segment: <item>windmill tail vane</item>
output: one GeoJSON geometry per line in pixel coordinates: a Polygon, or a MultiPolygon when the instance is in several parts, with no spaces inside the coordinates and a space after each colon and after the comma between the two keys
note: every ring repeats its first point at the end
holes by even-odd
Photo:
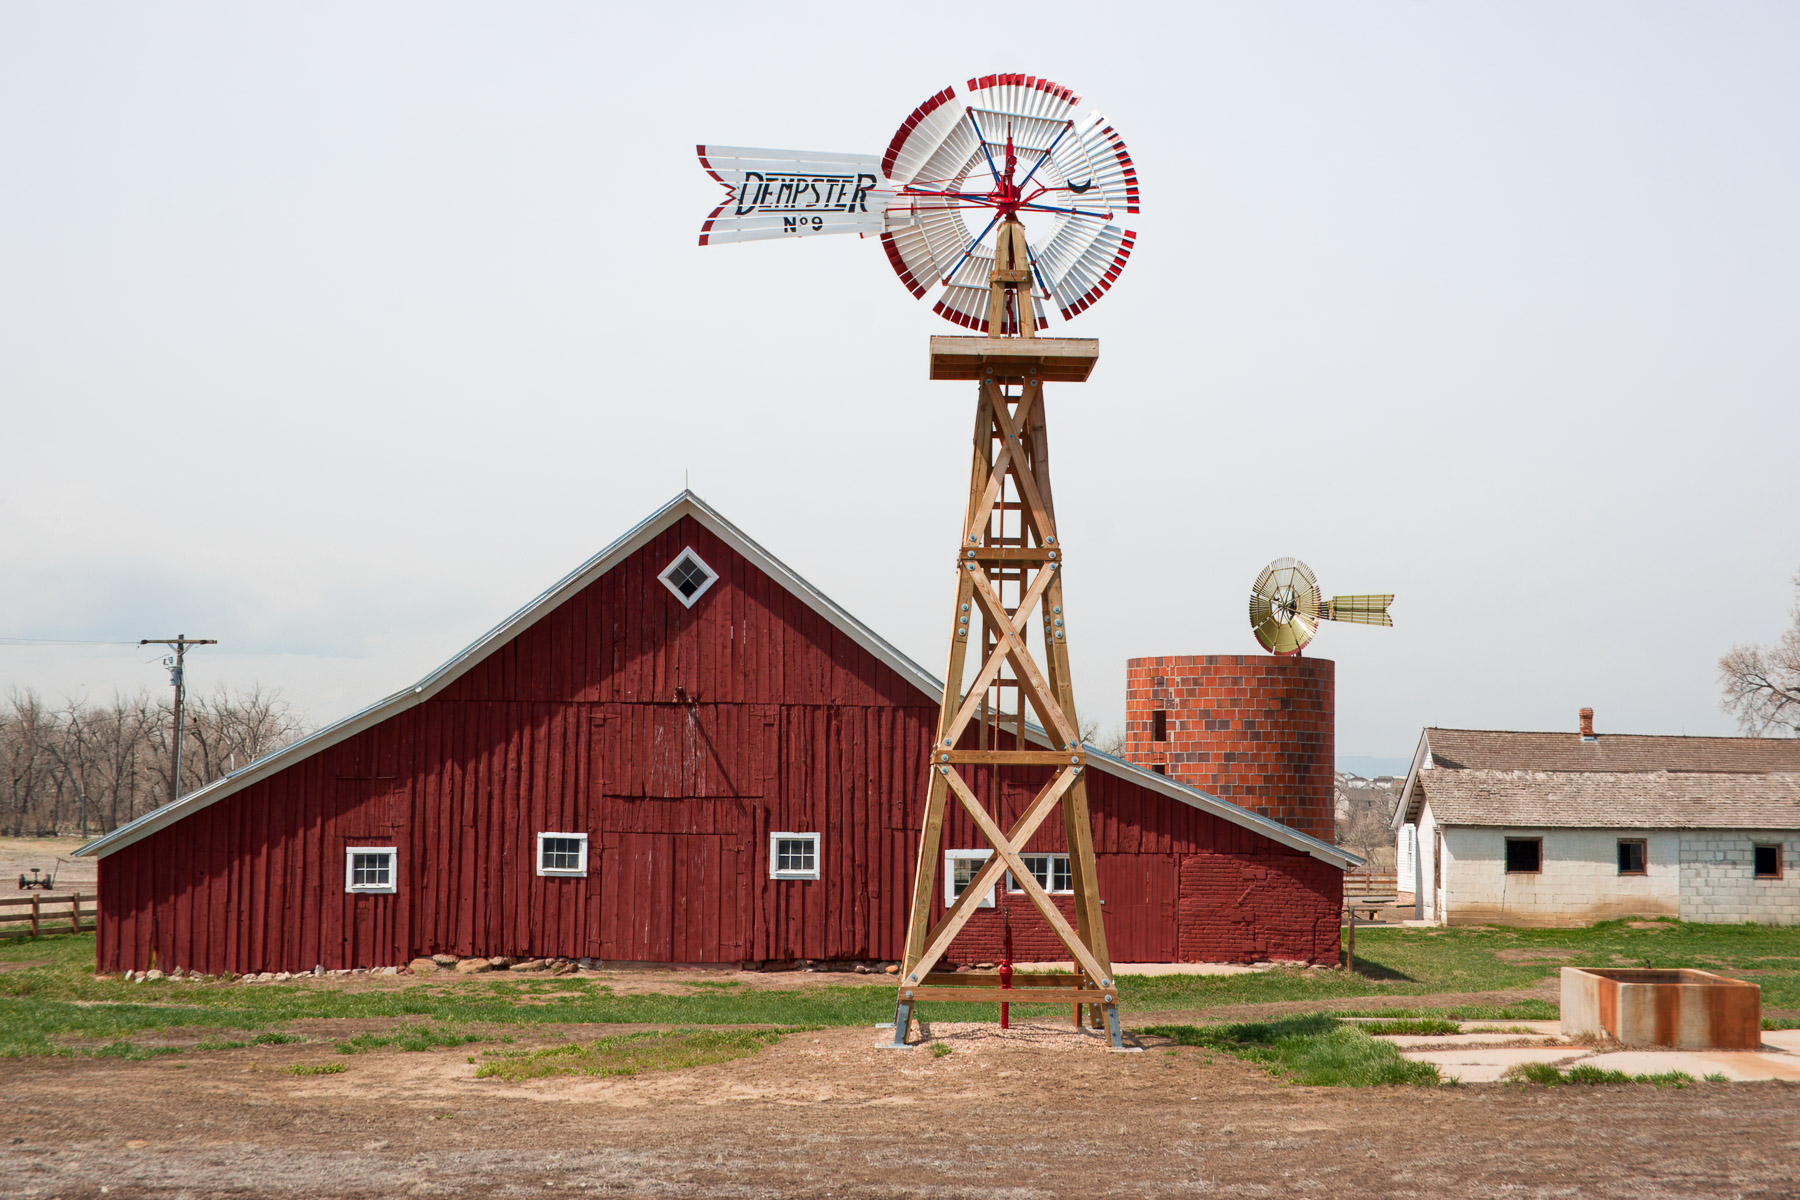
{"type": "Polygon", "coordinates": [[[1387,610],[1394,600],[1394,594],[1370,594],[1331,597],[1326,603],[1320,616],[1324,619],[1347,623],[1392,627],[1393,621],[1387,610]]]}
{"type": "MultiPolygon", "coordinates": [[[[995,319],[989,307],[990,272],[1024,267],[1020,306],[1032,309],[1030,328],[1047,326],[1041,308],[1054,305],[1066,321],[1083,311],[1114,285],[1138,236],[1115,221],[1139,212],[1138,174],[1121,137],[1101,113],[1077,114],[1082,97],[1065,87],[1029,74],[997,74],[942,89],[915,108],[880,155],[699,145],[699,164],[727,193],[700,227],[699,245],[837,234],[878,237],[896,274],[917,299],[941,288],[934,311],[959,325],[986,332],[995,319]]],[[[1007,311],[1004,332],[1019,332],[1021,313],[1007,311]]]]}

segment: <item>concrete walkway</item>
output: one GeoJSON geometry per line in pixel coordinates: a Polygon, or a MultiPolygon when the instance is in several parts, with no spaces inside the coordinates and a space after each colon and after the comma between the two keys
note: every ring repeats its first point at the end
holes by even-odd
{"type": "Polygon", "coordinates": [[[1732,1081],[1787,1080],[1800,1082],[1800,1030],[1764,1031],[1761,1051],[1622,1050],[1600,1051],[1593,1047],[1562,1042],[1556,1022],[1464,1022],[1458,1035],[1390,1035],[1382,1038],[1398,1046],[1404,1058],[1435,1064],[1444,1076],[1465,1083],[1501,1081],[1512,1067],[1527,1063],[1548,1062],[1565,1071],[1579,1065],[1643,1076],[1681,1071],[1700,1081],[1709,1075],[1721,1075],[1732,1081]],[[1532,1034],[1486,1032],[1510,1027],[1532,1027],[1532,1034]]]}

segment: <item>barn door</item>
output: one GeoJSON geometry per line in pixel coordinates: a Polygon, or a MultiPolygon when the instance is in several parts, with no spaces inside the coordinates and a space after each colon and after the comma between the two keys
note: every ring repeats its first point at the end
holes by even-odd
{"type": "Polygon", "coordinates": [[[682,963],[738,962],[749,958],[754,837],[753,804],[762,791],[768,725],[745,705],[606,704],[595,722],[594,810],[600,846],[599,957],[616,960],[682,963]]]}
{"type": "Polygon", "coordinates": [[[742,821],[734,821],[720,832],[607,831],[602,834],[601,941],[601,958],[645,962],[696,963],[740,962],[748,958],[749,907],[747,838],[742,821]]]}

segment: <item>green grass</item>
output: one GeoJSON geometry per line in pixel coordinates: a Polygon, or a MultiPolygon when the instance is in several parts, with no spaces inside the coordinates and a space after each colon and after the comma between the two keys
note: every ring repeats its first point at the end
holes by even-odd
{"type": "Polygon", "coordinates": [[[1488,1021],[1555,1020],[1560,1016],[1557,1004],[1549,1000],[1525,999],[1504,1004],[1482,1005],[1462,1004],[1440,1008],[1406,1007],[1351,1009],[1333,1009],[1330,1015],[1341,1017],[1390,1018],[1440,1018],[1453,1021],[1488,1021]]]}
{"type": "Polygon", "coordinates": [[[1362,1030],[1372,1036],[1405,1035],[1448,1035],[1460,1033],[1461,1029],[1459,1022],[1435,1017],[1418,1017],[1381,1021],[1359,1025],[1362,1030]]]}
{"type": "Polygon", "coordinates": [[[314,1076],[336,1074],[345,1072],[347,1068],[342,1062],[329,1062],[320,1064],[291,1064],[285,1069],[288,1073],[304,1076],[314,1076]]]}
{"type": "Polygon", "coordinates": [[[591,1043],[575,1043],[538,1050],[491,1053],[475,1072],[477,1078],[498,1078],[513,1082],[564,1075],[629,1076],[648,1070],[672,1070],[721,1062],[754,1054],[778,1041],[785,1031],[767,1030],[677,1030],[639,1033],[603,1038],[591,1043]]]}
{"type": "Polygon", "coordinates": [[[360,1054],[372,1049],[391,1046],[403,1051],[421,1052],[443,1047],[459,1046],[484,1040],[480,1035],[455,1033],[445,1030],[434,1029],[427,1025],[405,1024],[388,1034],[363,1033],[336,1044],[337,1053],[347,1055],[360,1054]]]}
{"type": "Polygon", "coordinates": [[[136,1061],[183,1053],[180,1048],[167,1046],[147,1047],[139,1046],[127,1040],[119,1040],[90,1052],[92,1056],[104,1058],[119,1058],[136,1061]]]}
{"type": "Polygon", "coordinates": [[[934,1058],[939,1058],[947,1056],[953,1053],[953,1048],[946,1044],[938,1043],[933,1045],[932,1052],[934,1058]]]}
{"type": "Polygon", "coordinates": [[[1705,1082],[1712,1083],[1727,1083],[1731,1081],[1728,1076],[1719,1072],[1707,1073],[1703,1078],[1705,1082]]]}
{"type": "MultiPolygon", "coordinates": [[[[853,1026],[891,1019],[895,994],[889,985],[825,983],[796,988],[764,989],[728,980],[671,981],[666,993],[616,995],[601,981],[584,976],[435,976],[364,988],[271,984],[232,986],[163,982],[136,984],[93,977],[94,935],[63,934],[0,942],[0,961],[31,964],[0,973],[0,1057],[81,1054],[81,1044],[126,1041],[180,1029],[201,1039],[201,1048],[223,1048],[309,1018],[430,1023],[444,1037],[494,1036],[495,1031],[581,1023],[692,1026],[853,1026]]],[[[1558,1009],[1551,998],[1478,995],[1533,988],[1563,965],[1693,967],[1725,972],[1746,971],[1762,986],[1768,1029],[1800,1027],[1800,1006],[1800,927],[1698,925],[1659,920],[1643,930],[1617,920],[1577,930],[1363,928],[1358,933],[1358,972],[1286,968],[1237,975],[1121,977],[1120,992],[1124,1013],[1204,1014],[1223,1007],[1284,1001],[1388,1020],[1554,1020],[1558,1009]],[[1393,1007],[1358,1006],[1358,997],[1404,1001],[1393,1007]],[[1461,993],[1454,1004],[1433,1002],[1447,993],[1461,993]]],[[[934,1021],[993,1021],[995,1005],[935,1002],[926,1008],[934,1021]]],[[[1067,1016],[1061,1007],[1014,1005],[1016,1017],[1067,1016]]]]}
{"type": "Polygon", "coordinates": [[[1551,1063],[1526,1063],[1510,1068],[1507,1073],[1509,1077],[1546,1086],[1620,1084],[1650,1084],[1655,1086],[1681,1088],[1696,1081],[1687,1072],[1675,1071],[1662,1073],[1633,1075],[1620,1071],[1600,1068],[1589,1065],[1577,1065],[1564,1072],[1551,1063]]]}
{"type": "Polygon", "coordinates": [[[1359,1028],[1318,1013],[1271,1021],[1203,1026],[1184,1025],[1152,1026],[1140,1032],[1171,1038],[1179,1044],[1216,1050],[1260,1064],[1277,1076],[1303,1085],[1363,1087],[1393,1084],[1437,1084],[1442,1081],[1436,1066],[1404,1059],[1393,1045],[1379,1040],[1359,1028]]]}

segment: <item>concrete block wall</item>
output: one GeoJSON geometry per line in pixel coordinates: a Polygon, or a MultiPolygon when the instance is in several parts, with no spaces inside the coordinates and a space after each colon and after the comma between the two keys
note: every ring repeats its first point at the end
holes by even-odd
{"type": "Polygon", "coordinates": [[[1670,830],[1444,827],[1445,867],[1445,911],[1440,919],[1451,924],[1497,923],[1514,925],[1571,926],[1631,915],[1684,916],[1680,834],[1670,830]],[[1505,865],[1505,841],[1509,838],[1540,838],[1543,845],[1540,872],[1508,874],[1505,865]],[[1617,843],[1622,839],[1642,839],[1646,844],[1646,874],[1621,876],[1617,868],[1617,843]]]}
{"type": "Polygon", "coordinates": [[[1335,836],[1333,808],[1335,663],[1325,659],[1260,655],[1189,655],[1136,658],[1127,661],[1126,758],[1330,843],[1335,836]],[[1153,738],[1154,712],[1165,712],[1166,741],[1153,738]]]}
{"type": "Polygon", "coordinates": [[[1692,830],[1680,834],[1680,915],[1685,921],[1730,923],[1747,921],[1785,925],[1800,924],[1800,834],[1794,831],[1692,830]],[[1782,845],[1782,878],[1756,879],[1753,872],[1753,846],[1774,843],[1782,845]]]}

